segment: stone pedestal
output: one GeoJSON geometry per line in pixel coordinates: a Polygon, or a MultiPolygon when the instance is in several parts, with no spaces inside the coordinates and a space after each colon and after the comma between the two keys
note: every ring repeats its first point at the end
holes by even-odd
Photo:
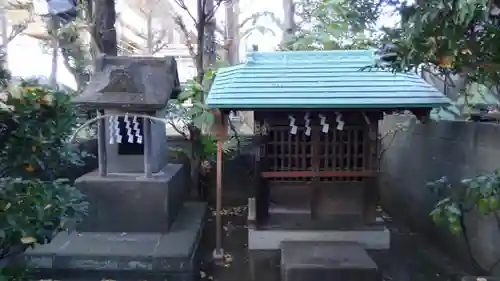
{"type": "Polygon", "coordinates": [[[78,231],[87,232],[137,232],[142,233],[149,232],[166,233],[175,220],[182,207],[186,193],[186,176],[185,167],[180,164],[169,164],[162,169],[160,173],[154,174],[152,178],[146,178],[141,174],[122,174],[116,175],[110,174],[106,177],[99,177],[96,171],[78,178],[75,184],[87,197],[89,204],[89,214],[83,223],[79,225],[78,231]]]}

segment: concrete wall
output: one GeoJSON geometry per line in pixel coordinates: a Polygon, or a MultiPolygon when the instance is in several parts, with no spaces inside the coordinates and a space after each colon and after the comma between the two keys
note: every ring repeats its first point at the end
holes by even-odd
{"type": "MultiPolygon", "coordinates": [[[[397,132],[392,142],[390,137],[383,138],[383,154],[381,162],[381,168],[383,172],[380,183],[382,207],[397,219],[403,219],[412,226],[414,230],[428,234],[431,240],[458,259],[471,265],[466,249],[463,237],[451,235],[447,228],[435,226],[428,215],[438,199],[426,186],[427,181],[436,180],[443,176],[447,176],[452,182],[456,182],[465,177],[491,172],[495,169],[500,167],[500,126],[495,124],[456,122],[441,121],[437,123],[417,124],[412,121],[406,132],[397,132]]],[[[488,270],[500,259],[500,232],[494,216],[486,217],[474,211],[464,217],[473,254],[483,269],[488,270]]],[[[405,120],[403,116],[392,116],[385,119],[381,124],[382,135],[386,132],[405,120]]],[[[496,265],[494,271],[496,275],[500,275],[500,266],[496,265]]]]}

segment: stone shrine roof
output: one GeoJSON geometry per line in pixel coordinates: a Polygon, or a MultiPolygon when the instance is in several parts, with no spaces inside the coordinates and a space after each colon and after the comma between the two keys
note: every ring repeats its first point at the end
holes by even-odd
{"type": "Polygon", "coordinates": [[[100,57],[96,60],[96,71],[92,76],[90,82],[82,93],[73,99],[74,103],[85,107],[89,107],[99,109],[125,109],[135,111],[151,111],[163,109],[170,98],[175,98],[180,91],[180,83],[177,71],[177,65],[174,57],[161,57],[109,56],[105,55],[100,57]]]}

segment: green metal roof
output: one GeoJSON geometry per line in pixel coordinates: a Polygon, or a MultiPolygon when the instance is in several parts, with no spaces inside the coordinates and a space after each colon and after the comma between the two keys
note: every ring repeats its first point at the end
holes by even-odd
{"type": "Polygon", "coordinates": [[[283,52],[254,52],[248,54],[246,63],[218,70],[207,99],[207,103],[210,108],[252,109],[275,108],[406,108],[424,107],[429,108],[437,107],[449,104],[449,100],[439,91],[415,74],[392,73],[384,71],[366,70],[360,71],[364,67],[374,64],[375,59],[374,50],[341,50],[337,51],[305,51],[283,52]]]}

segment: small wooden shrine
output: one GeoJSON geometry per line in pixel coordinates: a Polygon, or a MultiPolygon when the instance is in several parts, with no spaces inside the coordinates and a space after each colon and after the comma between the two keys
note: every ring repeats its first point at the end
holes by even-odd
{"type": "Polygon", "coordinates": [[[369,227],[377,224],[379,131],[378,126],[384,115],[400,111],[409,110],[421,120],[425,120],[432,108],[443,106],[450,102],[442,94],[415,74],[395,74],[384,71],[362,71],[361,69],[374,63],[376,57],[373,50],[277,52],[269,53],[252,52],[248,55],[246,63],[219,70],[207,99],[208,107],[227,113],[232,110],[254,111],[254,134],[259,144],[255,149],[255,161],[256,181],[254,185],[254,197],[249,200],[249,250],[278,249],[281,242],[288,239],[320,239],[316,231],[322,231],[322,240],[357,241],[366,244],[368,248],[388,248],[389,235],[386,229],[369,227]],[[366,240],[356,232],[369,230],[366,240]],[[384,237],[375,242],[374,237],[384,237]],[[379,231],[381,236],[373,235],[379,231]]]}

